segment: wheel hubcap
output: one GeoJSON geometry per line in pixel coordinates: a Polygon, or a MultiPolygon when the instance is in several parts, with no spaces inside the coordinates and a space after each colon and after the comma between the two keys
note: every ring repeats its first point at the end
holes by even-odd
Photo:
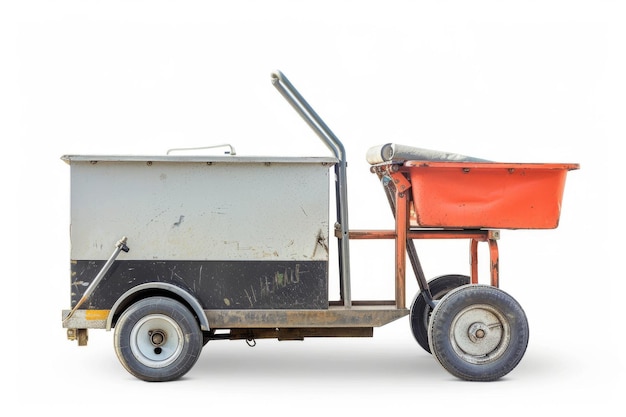
{"type": "Polygon", "coordinates": [[[455,318],[450,329],[450,337],[454,351],[465,360],[472,363],[481,364],[493,361],[503,354],[507,347],[510,339],[511,333],[510,327],[505,317],[496,309],[492,306],[486,305],[473,305],[461,311],[455,318]]]}
{"type": "Polygon", "coordinates": [[[141,363],[152,368],[160,368],[168,365],[175,361],[182,351],[184,339],[183,333],[178,325],[170,318],[164,315],[156,314],[144,317],[136,323],[131,332],[130,339],[130,344],[131,350],[136,359],[141,363]]]}

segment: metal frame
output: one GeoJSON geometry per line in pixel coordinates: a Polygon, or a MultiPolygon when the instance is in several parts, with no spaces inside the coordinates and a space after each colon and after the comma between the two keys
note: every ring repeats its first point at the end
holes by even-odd
{"type": "Polygon", "coordinates": [[[371,230],[351,231],[349,236],[354,239],[395,239],[396,251],[396,304],[398,308],[405,308],[406,292],[406,256],[410,259],[418,284],[426,300],[433,308],[435,303],[431,296],[426,278],[413,243],[413,239],[470,239],[470,277],[473,284],[478,283],[478,242],[487,242],[489,246],[490,262],[490,286],[499,287],[499,253],[497,242],[500,236],[500,231],[493,229],[421,229],[412,225],[410,212],[412,205],[411,183],[408,178],[408,169],[397,163],[384,163],[372,167],[372,172],[376,173],[384,186],[395,218],[395,231],[375,231],[371,230]]]}
{"type": "MultiPolygon", "coordinates": [[[[395,221],[394,230],[350,230],[348,225],[347,170],[346,154],[343,145],[281,72],[272,72],[272,83],[335,155],[339,162],[335,164],[337,220],[335,232],[339,247],[340,301],[329,301],[329,309],[255,309],[243,310],[225,309],[217,310],[196,308],[196,314],[200,316],[204,313],[203,330],[219,330],[232,329],[230,336],[216,335],[215,338],[243,338],[248,339],[272,337],[282,339],[323,336],[371,336],[373,327],[379,327],[409,314],[406,304],[406,261],[408,257],[420,289],[426,301],[434,308],[435,302],[431,296],[428,284],[413,242],[414,239],[470,239],[470,274],[472,283],[478,283],[478,242],[487,242],[489,246],[491,285],[497,287],[499,283],[498,248],[499,231],[486,229],[425,229],[413,224],[411,214],[413,207],[409,169],[398,162],[387,162],[372,166],[372,172],[376,174],[384,187],[395,221]],[[349,244],[350,239],[395,239],[395,300],[371,301],[352,301],[351,293],[349,244]]],[[[63,326],[70,330],[86,328],[112,328],[110,313],[114,311],[99,310],[92,313],[74,309],[74,311],[64,310],[63,326]]],[[[163,159],[184,161],[193,160],[198,157],[169,157],[163,159]]],[[[127,249],[118,245],[112,259],[122,250],[127,249]]],[[[225,157],[212,157],[220,161],[225,157]]],[[[229,161],[238,157],[228,156],[229,161]]]]}

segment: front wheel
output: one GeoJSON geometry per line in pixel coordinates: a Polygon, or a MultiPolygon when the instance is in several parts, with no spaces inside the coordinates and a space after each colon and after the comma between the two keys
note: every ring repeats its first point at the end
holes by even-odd
{"type": "Polygon", "coordinates": [[[196,362],[201,352],[203,344],[203,338],[202,333],[194,317],[186,306],[175,300],[164,297],[151,297],[139,301],[129,307],[120,317],[115,327],[114,338],[114,346],[118,358],[127,371],[136,377],[145,381],[156,382],[168,381],[178,379],[190,370],[196,362]]]}
{"type": "Polygon", "coordinates": [[[431,352],[445,369],[458,378],[474,381],[491,381],[499,379],[514,369],[521,360],[526,350],[529,338],[529,329],[527,319],[524,311],[514,298],[498,288],[484,285],[466,285],[451,291],[439,301],[432,312],[428,330],[429,341],[431,352]]]}

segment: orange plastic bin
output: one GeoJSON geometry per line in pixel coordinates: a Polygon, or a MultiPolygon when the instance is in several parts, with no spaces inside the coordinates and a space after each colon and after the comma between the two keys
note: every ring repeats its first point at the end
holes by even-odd
{"type": "Polygon", "coordinates": [[[477,228],[520,229],[553,229],[558,226],[561,210],[561,205],[567,171],[579,169],[579,164],[539,163],[487,163],[412,161],[405,161],[404,166],[408,171],[412,189],[413,205],[412,222],[421,227],[454,228],[472,229],[477,228]]]}

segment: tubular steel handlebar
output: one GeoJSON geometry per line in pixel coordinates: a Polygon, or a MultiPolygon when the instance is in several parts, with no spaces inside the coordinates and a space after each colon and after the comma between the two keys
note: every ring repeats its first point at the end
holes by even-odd
{"type": "Polygon", "coordinates": [[[340,161],[345,161],[345,148],[341,142],[319,116],[306,101],[291,83],[283,73],[277,70],[272,73],[272,83],[289,103],[316,133],[340,161]]]}
{"type": "Polygon", "coordinates": [[[272,83],[288,102],[320,138],[340,162],[335,166],[336,180],[336,202],[338,223],[341,235],[339,241],[339,253],[341,296],[345,307],[352,307],[351,295],[349,249],[349,236],[347,199],[347,176],[346,171],[347,165],[345,148],[341,142],[296,89],[282,72],[277,70],[271,74],[272,83]]]}

